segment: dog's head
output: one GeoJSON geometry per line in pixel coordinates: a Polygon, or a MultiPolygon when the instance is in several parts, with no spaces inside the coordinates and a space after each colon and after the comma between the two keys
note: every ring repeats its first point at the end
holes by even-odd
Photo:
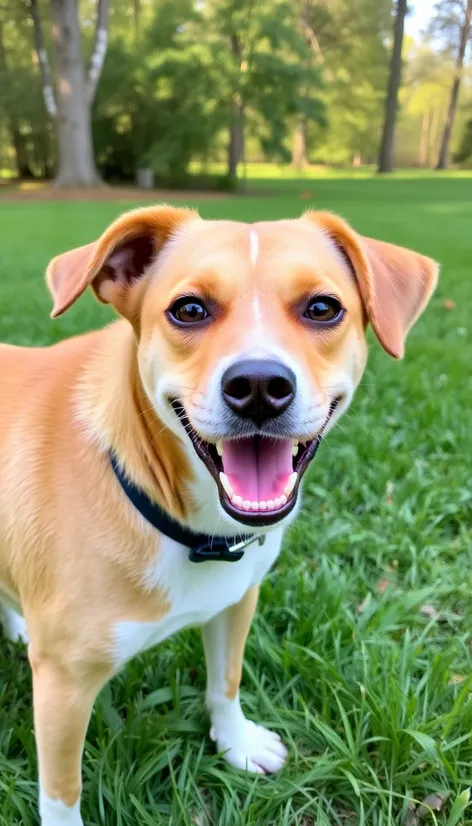
{"type": "Polygon", "coordinates": [[[438,266],[430,259],[406,249],[360,236],[335,214],[311,211],[299,219],[249,224],[226,221],[204,221],[193,211],[153,206],[132,212],[117,220],[96,242],[53,259],[46,274],[55,302],[52,316],[61,315],[90,285],[102,302],[112,304],[132,325],[136,334],[140,376],[147,395],[163,423],[185,442],[202,479],[214,478],[221,506],[233,521],[253,526],[273,524],[287,517],[296,505],[301,478],[314,455],[321,438],[348,406],[364,370],[367,352],[365,334],[368,321],[384,349],[395,358],[402,358],[406,334],[425,306],[436,285],[438,266]]]}

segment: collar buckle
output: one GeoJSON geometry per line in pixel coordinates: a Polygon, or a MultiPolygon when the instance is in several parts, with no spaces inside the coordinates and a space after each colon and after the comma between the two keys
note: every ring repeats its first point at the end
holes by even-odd
{"type": "Polygon", "coordinates": [[[204,543],[190,549],[189,558],[190,562],[199,563],[209,561],[218,561],[235,562],[240,560],[244,555],[245,549],[252,544],[256,542],[261,546],[265,541],[265,535],[260,536],[250,536],[233,545],[229,545],[224,539],[214,539],[209,543],[204,543]]]}

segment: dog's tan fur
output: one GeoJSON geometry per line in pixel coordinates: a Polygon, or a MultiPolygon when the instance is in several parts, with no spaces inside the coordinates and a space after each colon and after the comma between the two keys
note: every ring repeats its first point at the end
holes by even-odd
{"type": "MultiPolygon", "coordinates": [[[[97,242],[58,257],[48,269],[48,282],[54,298],[54,316],[63,312],[91,285],[101,301],[113,304],[123,319],[104,329],[41,350],[0,346],[0,596],[25,616],[30,640],[29,655],[33,671],[35,723],[42,784],[48,797],[72,807],[80,795],[80,764],[84,738],[95,695],[114,672],[112,628],[116,621],[156,622],[170,611],[172,597],[160,587],[146,588],[146,572],[160,554],[155,532],[124,499],[109,464],[108,449],[114,449],[127,473],[175,518],[191,526],[197,514],[188,494],[194,472],[186,444],[160,420],[150,398],[156,367],[164,363],[182,388],[192,389],[185,401],[190,416],[211,380],[215,361],[236,350],[247,329],[247,308],[255,293],[260,297],[265,323],[285,351],[300,365],[312,387],[326,388],[336,367],[351,365],[354,384],[359,383],[366,361],[365,328],[369,319],[385,350],[401,357],[406,332],[424,307],[436,284],[437,267],[431,260],[409,251],[358,236],[343,220],[327,213],[311,213],[296,221],[256,224],[260,245],[258,267],[249,266],[248,225],[229,222],[204,222],[191,211],[154,207],[130,213],[113,224],[97,242]],[[340,327],[313,340],[313,333],[299,324],[291,309],[299,297],[321,289],[341,294],[348,318],[340,327]],[[175,296],[192,292],[203,293],[221,309],[219,321],[204,332],[185,336],[168,325],[164,312],[175,296]],[[128,244],[143,237],[156,253],[140,279],[127,280],[128,244]],[[299,253],[293,261],[294,238],[299,253]]],[[[244,644],[257,600],[256,586],[238,604],[229,608],[229,633],[225,665],[227,697],[235,698],[239,687],[244,644]]]]}

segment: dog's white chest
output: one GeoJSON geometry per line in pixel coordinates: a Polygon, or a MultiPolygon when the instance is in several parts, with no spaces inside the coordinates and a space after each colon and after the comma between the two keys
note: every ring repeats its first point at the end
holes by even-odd
{"type": "Polygon", "coordinates": [[[148,585],[166,593],[166,597],[171,606],[170,611],[161,619],[155,622],[118,621],[114,628],[115,647],[114,656],[116,666],[120,666],[137,654],[157,644],[183,628],[203,625],[226,608],[240,601],[250,587],[260,582],[279,554],[283,530],[278,528],[268,534],[263,545],[254,544],[247,548],[242,559],[236,562],[209,561],[201,563],[189,562],[189,550],[167,537],[160,547],[156,565],[148,574],[148,585]]]}

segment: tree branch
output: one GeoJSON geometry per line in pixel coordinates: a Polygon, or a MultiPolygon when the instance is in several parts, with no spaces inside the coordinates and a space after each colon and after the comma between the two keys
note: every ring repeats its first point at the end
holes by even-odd
{"type": "Polygon", "coordinates": [[[109,0],[98,0],[96,24],[94,43],[88,69],[87,90],[87,98],[89,103],[92,104],[95,96],[107,49],[108,35],[108,22],[109,0]]]}
{"type": "Polygon", "coordinates": [[[317,37],[311,25],[304,20],[302,20],[302,25],[305,36],[319,64],[323,66],[326,76],[330,81],[334,80],[334,76],[330,69],[326,67],[325,58],[317,37]]]}
{"type": "Polygon", "coordinates": [[[57,118],[57,108],[48,57],[44,39],[38,6],[38,0],[29,0],[30,6],[30,12],[33,22],[35,48],[40,68],[45,105],[48,113],[53,118],[57,118]]]}

